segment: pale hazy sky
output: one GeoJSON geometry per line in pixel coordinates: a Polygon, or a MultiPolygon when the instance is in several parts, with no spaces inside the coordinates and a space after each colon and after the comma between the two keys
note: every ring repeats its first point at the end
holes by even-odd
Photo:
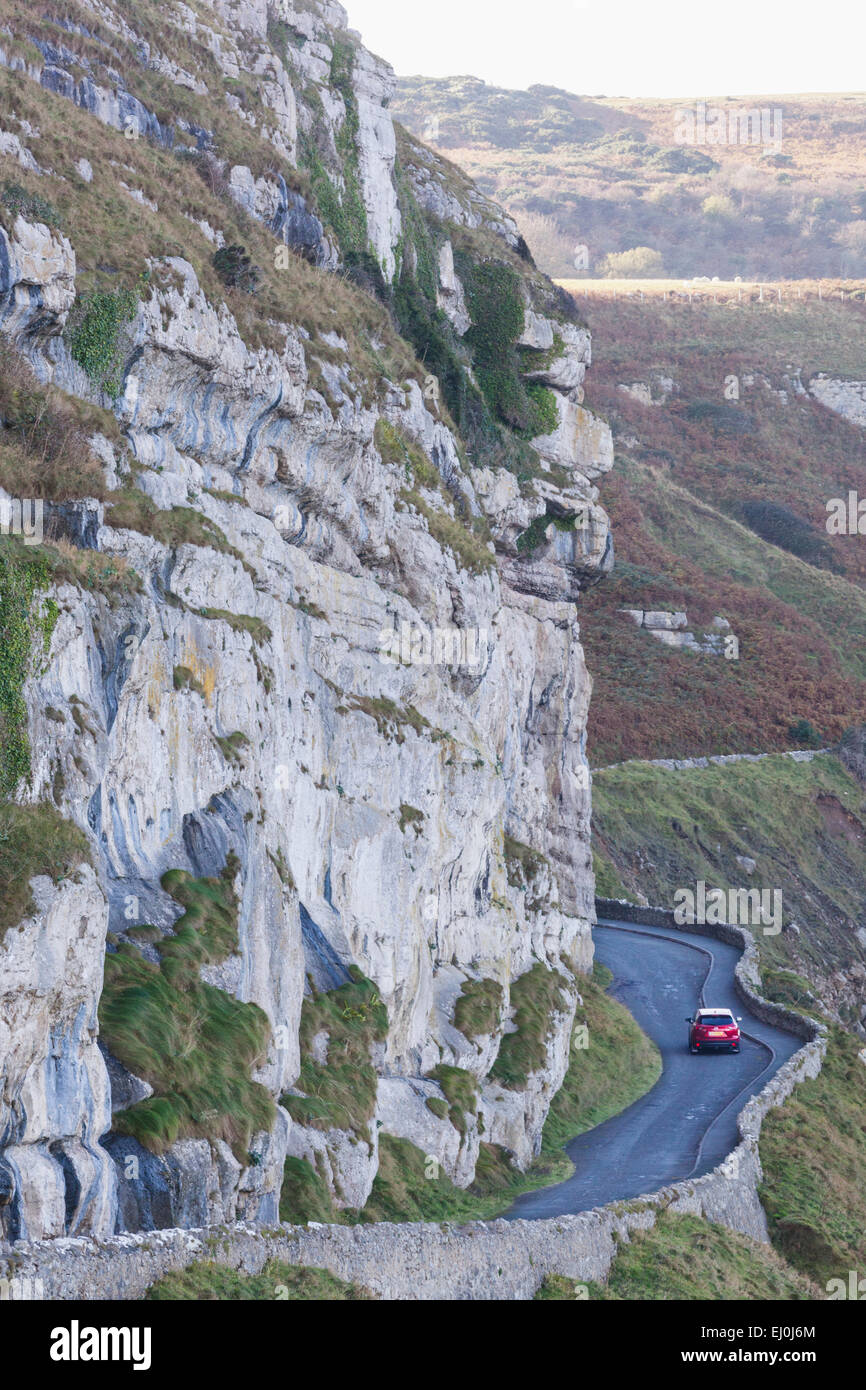
{"type": "Polygon", "coordinates": [[[390,61],[399,74],[449,75],[469,73],[499,86],[524,88],[533,83],[555,85],[581,94],[672,97],[866,90],[866,4],[861,0],[659,0],[507,0],[343,0],[353,27],[360,30],[366,46],[390,61]]]}

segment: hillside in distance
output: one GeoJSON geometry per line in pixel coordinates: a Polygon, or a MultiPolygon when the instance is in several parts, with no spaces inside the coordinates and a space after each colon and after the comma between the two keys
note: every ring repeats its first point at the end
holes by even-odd
{"type": "Polygon", "coordinates": [[[697,99],[659,100],[580,96],[546,85],[513,92],[464,75],[444,78],[403,77],[394,101],[396,119],[463,168],[516,218],[540,267],[555,277],[574,275],[576,245],[586,246],[589,274],[605,273],[608,257],[643,246],[657,253],[651,273],[675,277],[710,276],[767,279],[864,275],[866,264],[866,95],[721,96],[706,99],[707,142],[699,139],[697,99]],[[761,143],[741,144],[738,117],[749,111],[765,113],[761,143]],[[684,141],[683,111],[695,114],[695,143],[684,141]],[[711,127],[735,133],[737,143],[711,143],[711,127]]]}
{"type": "Polygon", "coordinates": [[[780,750],[832,742],[866,715],[866,536],[827,533],[828,500],[866,494],[864,427],[816,398],[830,381],[857,400],[856,380],[866,378],[866,325],[862,303],[809,299],[778,304],[645,301],[591,296],[579,298],[591,325],[596,357],[586,385],[586,401],[612,424],[616,465],[602,482],[601,499],[613,518],[617,554],[613,575],[582,598],[581,633],[595,681],[589,727],[590,760],[594,768],[629,757],[667,757],[780,750]],[[738,641],[738,657],[672,647],[637,625],[621,609],[687,613],[687,627],[702,644],[720,617],[738,641]]]}

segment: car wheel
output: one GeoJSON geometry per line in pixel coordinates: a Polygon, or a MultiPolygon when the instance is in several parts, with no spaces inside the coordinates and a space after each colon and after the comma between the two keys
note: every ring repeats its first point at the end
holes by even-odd
{"type": "Polygon", "coordinates": [[[698,1055],[700,1049],[690,1044],[689,1046],[689,1050],[692,1055],[698,1055]]]}
{"type": "Polygon", "coordinates": [[[740,1048],[739,1044],[734,1044],[731,1049],[732,1053],[736,1054],[740,1052],[740,1048]]]}

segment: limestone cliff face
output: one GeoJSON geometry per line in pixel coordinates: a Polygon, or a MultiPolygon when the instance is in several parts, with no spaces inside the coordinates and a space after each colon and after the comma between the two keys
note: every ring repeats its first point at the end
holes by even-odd
{"type": "MultiPolygon", "coordinates": [[[[419,251],[405,208],[436,231],[435,298],[457,345],[474,342],[472,267],[506,257],[525,315],[515,343],[524,379],[542,389],[547,412],[519,445],[536,463],[525,475],[466,445],[425,366],[368,385],[337,320],[323,350],[300,316],[277,323],[269,345],[251,346],[234,306],[206,293],[192,263],[178,254],[149,259],[149,279],[122,337],[118,392],[100,396],[63,333],[76,302],[76,236],[20,215],[0,231],[0,325],[45,382],[112,407],[123,440],[94,439],[110,488],[143,492],[160,514],[201,517],[206,533],[134,529],[112,519],[114,497],[58,504],[54,520],[69,542],[126,561],[141,583],[115,595],[59,582],[50,648],[25,684],[32,776],[17,789],[21,802],[51,801],[89,835],[94,868],[59,886],[37,881],[34,913],[0,945],[0,1220],[6,1238],[275,1218],[285,1155],[309,1159],[344,1206],[362,1206],[371,1190],[381,1132],[411,1139],[463,1185],[471,1180],[481,1138],[502,1144],[524,1166],[538,1149],[546,1109],[566,1070],[577,973],[591,967],[593,903],[585,731],[591,684],[579,640],[577,597],[612,564],[610,534],[592,481],[613,462],[609,432],[581,404],[590,337],[526,261],[513,223],[432,152],[396,133],[387,109],[391,71],[358,44],[339,5],[217,1],[166,16],[163,52],[149,45],[149,66],[185,92],[203,81],[184,55],[204,47],[226,77],[225,100],[269,154],[260,167],[224,160],[223,193],[308,269],[309,281],[353,267],[387,298],[419,251]],[[170,938],[180,909],[162,881],[170,869],[213,878],[234,864],[237,945],[199,972],[207,984],[265,1011],[270,1035],[253,1072],[275,1101],[301,1093],[299,1028],[305,992],[338,989],[359,968],[387,1009],[387,1034],[370,1048],[379,1086],[365,1133],[293,1120],[281,1104],[270,1128],[251,1134],[246,1155],[203,1124],[156,1154],[110,1122],[154,1090],[95,1042],[105,951],[130,950],[142,923],[170,938]],[[510,1088],[490,1075],[504,1035],[513,1032],[511,989],[538,962],[564,976],[540,1068],[510,1088]],[[454,1006],[472,980],[502,988],[490,1032],[470,1038],[455,1027],[454,1006]],[[439,1064],[460,1068],[477,1083],[478,1103],[461,1130],[442,1114],[439,1064]],[[462,663],[436,657],[436,629],[471,635],[462,663]],[[356,196],[363,206],[363,248],[340,225],[356,196]],[[255,74],[256,113],[234,92],[238,75],[255,74]],[[297,192],[283,175],[305,159],[313,187],[297,192]],[[173,28],[196,43],[170,51],[173,28]]],[[[45,66],[1,54],[28,92],[38,84],[109,126],[168,144],[166,119],[91,57],[38,40],[45,66]]],[[[135,6],[97,4],[98,32],[135,42],[135,6]]],[[[466,351],[466,381],[482,378],[466,351]]]]}

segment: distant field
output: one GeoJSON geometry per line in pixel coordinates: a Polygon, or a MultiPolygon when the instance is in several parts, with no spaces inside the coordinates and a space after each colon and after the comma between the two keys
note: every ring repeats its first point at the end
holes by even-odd
{"type": "Polygon", "coordinates": [[[554,277],[573,277],[577,246],[586,248],[588,268],[598,277],[613,269],[605,259],[647,247],[658,263],[644,273],[654,278],[717,274],[722,280],[866,276],[866,94],[785,94],[707,99],[703,112],[724,136],[722,143],[712,143],[705,124],[697,128],[699,104],[694,98],[655,100],[584,96],[540,84],[523,91],[501,89],[467,76],[400,79],[394,105],[397,119],[464,169],[515,217],[540,267],[554,277]],[[696,117],[691,133],[683,127],[683,113],[696,117]]]}
{"type": "Polygon", "coordinates": [[[822,280],[745,281],[723,280],[581,278],[562,278],[556,282],[579,301],[586,298],[648,297],[710,303],[714,301],[760,303],[794,303],[813,298],[820,302],[830,299],[849,301],[857,300],[866,301],[866,281],[830,279],[822,280]]]}

